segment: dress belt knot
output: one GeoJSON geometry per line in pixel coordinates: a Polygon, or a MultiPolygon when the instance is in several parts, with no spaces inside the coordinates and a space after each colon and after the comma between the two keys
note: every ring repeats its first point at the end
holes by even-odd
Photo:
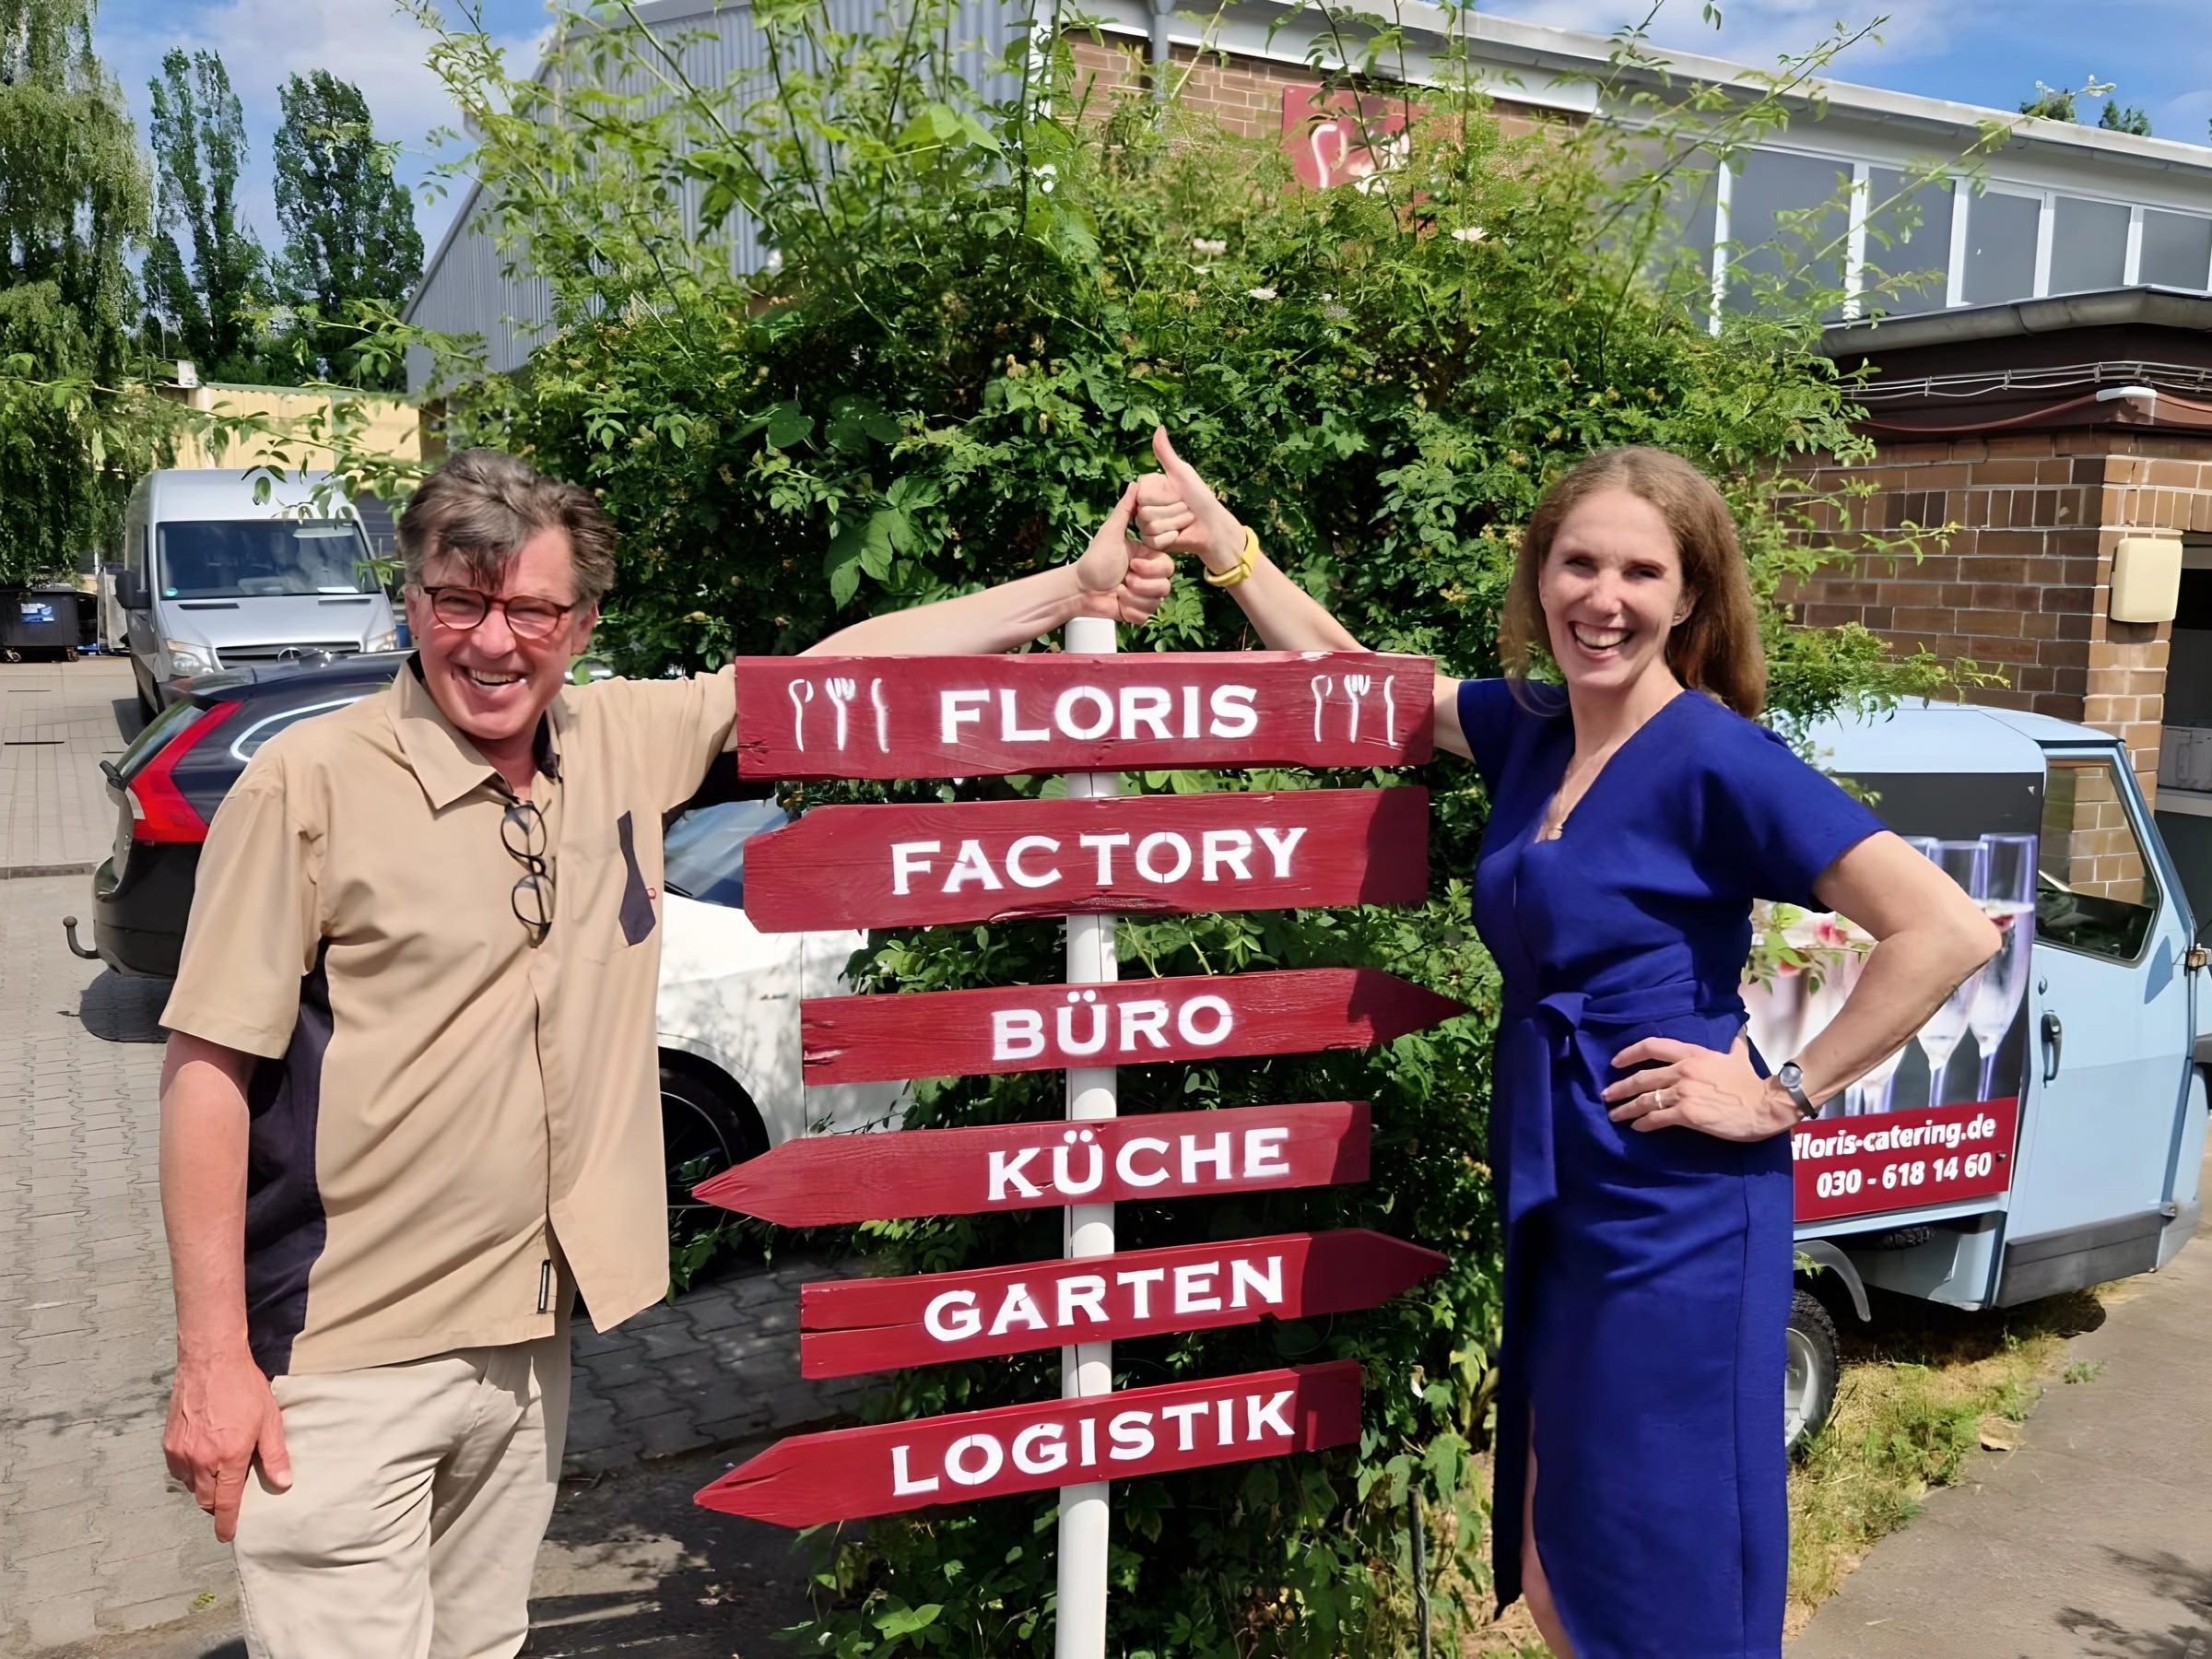
{"type": "MultiPolygon", "coordinates": [[[[1740,1000],[1714,1006],[1697,980],[1682,979],[1614,993],[1555,992],[1536,999],[1508,997],[1504,1006],[1496,1059],[1497,1088],[1492,1120],[1492,1165],[1501,1189],[1502,1206],[1508,1228],[1558,1195],[1555,1147],[1556,1088],[1561,1069],[1580,1065],[1575,1039],[1584,1031],[1617,1034],[1624,1042],[1647,1034],[1662,1019],[1741,1017],[1740,1000]]],[[[1589,1078],[1593,1092],[1603,1088],[1605,1077],[1589,1078]]]]}

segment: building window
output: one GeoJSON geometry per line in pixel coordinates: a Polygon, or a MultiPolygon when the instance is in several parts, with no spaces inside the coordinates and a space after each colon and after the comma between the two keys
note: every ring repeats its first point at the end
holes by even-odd
{"type": "Polygon", "coordinates": [[[2126,206],[2060,195],[2055,201],[2049,292],[2054,294],[2110,290],[2124,284],[2130,210],[2126,206]]]}
{"type": "Polygon", "coordinates": [[[1779,279],[1791,294],[1809,288],[1841,289],[1849,219],[1846,206],[1853,173],[1850,162],[1764,150],[1747,153],[1734,165],[1729,204],[1728,303],[1732,309],[1749,309],[1756,296],[1771,292],[1779,279]]]}
{"type": "Polygon", "coordinates": [[[1869,173],[1869,206],[1865,273],[1861,287],[1867,294],[1866,310],[1894,315],[1907,315],[1943,310],[1947,303],[1955,189],[1948,178],[1924,182],[1906,193],[1903,172],[1875,167],[1869,173]],[[1918,284],[1900,281],[1891,292],[1874,292],[1888,278],[1919,278],[1918,284]]]}
{"type": "Polygon", "coordinates": [[[2143,212],[2139,283],[2203,291],[2212,283],[2212,219],[2147,208],[2143,212]]]}
{"type": "Polygon", "coordinates": [[[2041,205],[2040,198],[1991,191],[1971,200],[1967,207],[1967,237],[1963,300],[1969,305],[1999,303],[2030,297],[2033,291],[2041,205]]]}

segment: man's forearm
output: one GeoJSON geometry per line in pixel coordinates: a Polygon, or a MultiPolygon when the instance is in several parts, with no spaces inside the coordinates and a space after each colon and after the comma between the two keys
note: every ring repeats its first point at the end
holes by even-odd
{"type": "Polygon", "coordinates": [[[246,1346],[243,1241],[250,1115],[244,1088],[254,1057],[180,1033],[170,1038],[162,1076],[159,1166],[162,1206],[171,1257],[181,1359],[245,1352],[246,1346]]]}
{"type": "Polygon", "coordinates": [[[1072,564],[952,599],[877,616],[837,631],[800,654],[854,655],[985,654],[1013,650],[1057,629],[1083,611],[1083,590],[1072,564]]]}

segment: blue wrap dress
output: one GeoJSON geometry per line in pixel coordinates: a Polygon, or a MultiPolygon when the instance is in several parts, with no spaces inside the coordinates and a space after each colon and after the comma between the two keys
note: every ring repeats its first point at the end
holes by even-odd
{"type": "Polygon", "coordinates": [[[1501,971],[1504,993],[1489,1137],[1504,1225],[1506,1274],[1493,1512],[1493,1559],[1500,1605],[1520,1594],[1523,1499],[1531,1427],[1538,1463],[1534,1529],[1561,1619],[1581,1659],[1766,1659],[1781,1653],[1787,1559],[1783,1387],[1792,1273],[1793,1194],[1789,1135],[1740,1145],[1679,1126],[1644,1133],[1610,1121],[1600,1090],[1617,1077],[1610,1056],[1651,1035],[1725,1051],[1746,1025],[1738,988],[1755,897],[1815,907],[1811,886],[1834,859],[1883,825],[1766,729],[1694,690],[1676,696],[1614,752],[1552,841],[1535,839],[1574,747],[1563,695],[1550,687],[1473,679],[1460,686],[1458,714],[1491,803],[1475,880],[1474,918],[1501,971]]]}

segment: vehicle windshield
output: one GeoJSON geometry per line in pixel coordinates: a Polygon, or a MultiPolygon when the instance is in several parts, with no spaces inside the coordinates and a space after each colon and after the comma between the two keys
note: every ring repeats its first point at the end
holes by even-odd
{"type": "Polygon", "coordinates": [[[782,827],[788,819],[775,801],[755,799],[723,802],[685,812],[664,835],[665,884],[670,891],[700,902],[742,909],[745,847],[752,836],[782,827]]]}
{"type": "Polygon", "coordinates": [[[352,520],[273,518],[224,521],[186,521],[160,524],[158,537],[159,595],[170,600],[359,594],[377,591],[374,577],[361,567],[370,551],[358,524],[352,520]]]}

